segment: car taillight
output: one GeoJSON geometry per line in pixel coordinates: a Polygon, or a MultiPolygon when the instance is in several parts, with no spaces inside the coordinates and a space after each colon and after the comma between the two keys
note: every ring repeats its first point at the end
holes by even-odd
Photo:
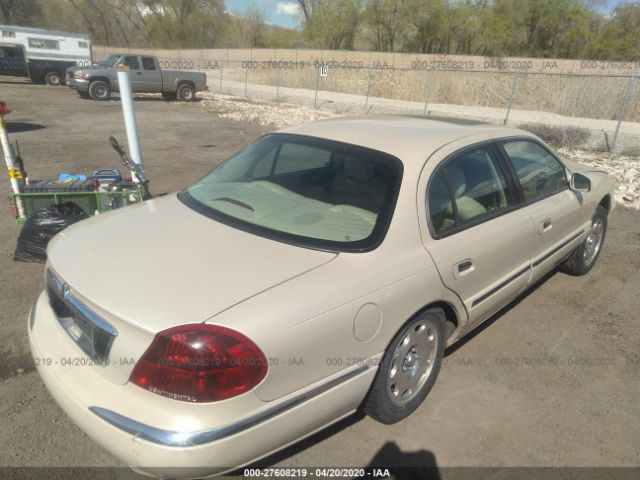
{"type": "Polygon", "coordinates": [[[151,345],[137,363],[129,379],[133,383],[152,392],[178,400],[193,402],[213,402],[237,396],[254,388],[267,374],[267,361],[261,350],[249,339],[236,331],[223,327],[204,324],[193,324],[175,327],[158,333],[151,345]]]}

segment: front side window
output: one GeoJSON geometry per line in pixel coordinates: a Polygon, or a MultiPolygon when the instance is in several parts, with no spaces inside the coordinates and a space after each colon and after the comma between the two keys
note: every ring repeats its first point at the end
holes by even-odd
{"type": "Polygon", "coordinates": [[[83,49],[87,49],[88,47],[88,43],[85,41],[78,41],[78,47],[83,49]]]}
{"type": "Polygon", "coordinates": [[[394,208],[402,174],[402,163],[394,157],[371,149],[316,138],[283,134],[274,134],[265,137],[240,152],[180,194],[181,200],[190,207],[212,218],[248,231],[315,248],[326,248],[340,250],[360,250],[374,248],[385,234],[394,208]]]}
{"type": "Polygon", "coordinates": [[[14,31],[9,31],[6,30],[2,31],[2,37],[7,38],[15,38],[16,36],[14,31]]]}
{"type": "Polygon", "coordinates": [[[107,58],[100,62],[101,67],[109,68],[113,67],[118,61],[121,58],[119,54],[112,54],[107,57],[107,58]]]}
{"type": "Polygon", "coordinates": [[[53,40],[36,38],[29,38],[28,41],[29,47],[34,48],[48,49],[55,50],[59,50],[59,43],[57,40],[53,40]]]}
{"type": "Polygon", "coordinates": [[[531,201],[551,195],[567,188],[568,184],[564,168],[553,155],[537,143],[526,140],[504,142],[503,146],[512,163],[521,186],[525,201],[531,201]]]}
{"type": "Polygon", "coordinates": [[[504,174],[494,152],[491,147],[483,147],[465,152],[446,162],[436,170],[429,184],[428,208],[434,232],[439,235],[464,226],[476,223],[486,217],[490,217],[513,204],[504,174]]]}

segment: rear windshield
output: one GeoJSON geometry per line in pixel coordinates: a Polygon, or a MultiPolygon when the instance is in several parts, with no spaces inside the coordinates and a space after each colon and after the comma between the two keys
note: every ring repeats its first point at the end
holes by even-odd
{"type": "Polygon", "coordinates": [[[336,250],[370,250],[382,241],[392,215],[402,175],[402,163],[388,154],[362,147],[317,138],[285,134],[274,134],[265,137],[241,151],[180,194],[181,200],[192,208],[214,219],[251,232],[313,248],[336,250]]]}

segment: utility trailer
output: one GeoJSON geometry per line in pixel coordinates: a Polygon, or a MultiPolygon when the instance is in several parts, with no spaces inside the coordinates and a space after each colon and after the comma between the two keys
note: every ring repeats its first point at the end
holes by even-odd
{"type": "Polygon", "coordinates": [[[64,81],[66,69],[73,66],[88,66],[92,64],[92,56],[91,43],[88,37],[82,34],[52,31],[42,29],[5,25],[0,25],[0,75],[28,77],[35,82],[45,82],[50,85],[61,85],[64,81]]]}

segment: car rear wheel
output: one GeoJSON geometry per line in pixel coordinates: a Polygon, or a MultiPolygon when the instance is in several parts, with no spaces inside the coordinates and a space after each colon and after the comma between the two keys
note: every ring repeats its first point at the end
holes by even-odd
{"type": "Polygon", "coordinates": [[[195,100],[195,90],[192,84],[182,84],[178,87],[177,94],[177,98],[181,101],[187,102],[195,100]]]}
{"type": "Polygon", "coordinates": [[[103,81],[95,81],[90,84],[89,90],[89,94],[92,99],[101,101],[105,101],[110,99],[111,93],[109,85],[103,81]]]}
{"type": "Polygon", "coordinates": [[[46,83],[51,86],[60,86],[62,83],[62,78],[59,72],[55,71],[51,71],[46,73],[44,78],[46,83]]]}
{"type": "Polygon", "coordinates": [[[385,424],[395,423],[407,417],[423,402],[436,380],[442,361],[446,339],[445,328],[445,314],[441,308],[434,308],[426,311],[407,323],[394,338],[384,355],[375,379],[364,404],[364,413],[385,424]]]}
{"type": "Polygon", "coordinates": [[[593,267],[600,253],[602,245],[604,241],[607,227],[608,213],[604,207],[598,206],[592,220],[591,228],[585,240],[580,245],[562,265],[561,270],[569,274],[579,276],[587,274],[593,267]]]}

